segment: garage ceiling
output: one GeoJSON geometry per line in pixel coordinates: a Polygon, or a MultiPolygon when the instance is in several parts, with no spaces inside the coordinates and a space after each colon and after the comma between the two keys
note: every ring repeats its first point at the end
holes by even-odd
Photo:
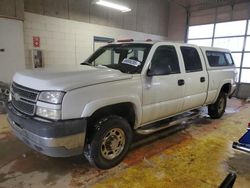
{"type": "Polygon", "coordinates": [[[242,3],[249,2],[249,0],[169,0],[176,3],[186,8],[190,8],[191,11],[195,11],[207,9],[223,6],[228,5],[232,5],[232,6],[236,4],[242,3]]]}

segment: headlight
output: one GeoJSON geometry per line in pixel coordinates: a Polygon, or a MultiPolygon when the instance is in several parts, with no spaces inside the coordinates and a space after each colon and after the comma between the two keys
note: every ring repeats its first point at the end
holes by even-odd
{"type": "Polygon", "coordinates": [[[63,97],[65,93],[64,92],[54,91],[49,91],[45,92],[41,92],[39,96],[39,100],[45,102],[56,104],[58,104],[62,102],[63,97]]]}
{"type": "Polygon", "coordinates": [[[44,107],[37,106],[36,113],[38,116],[46,118],[55,120],[59,120],[61,117],[61,110],[56,109],[52,109],[44,107]]]}

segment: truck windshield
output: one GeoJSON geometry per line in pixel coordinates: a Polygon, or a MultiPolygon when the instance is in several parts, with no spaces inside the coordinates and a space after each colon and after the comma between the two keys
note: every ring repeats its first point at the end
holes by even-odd
{"type": "Polygon", "coordinates": [[[100,65],[105,66],[109,68],[120,70],[122,72],[132,74],[140,73],[141,72],[144,65],[145,61],[152,46],[152,44],[138,44],[132,43],[134,44],[112,44],[102,47],[99,49],[92,55],[88,58],[86,62],[82,63],[83,64],[88,64],[94,66],[98,66],[100,65]]]}

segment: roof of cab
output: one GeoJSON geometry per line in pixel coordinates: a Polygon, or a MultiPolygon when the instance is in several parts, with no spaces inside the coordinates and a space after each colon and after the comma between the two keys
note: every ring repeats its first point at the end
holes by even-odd
{"type": "Polygon", "coordinates": [[[125,40],[121,42],[119,41],[113,42],[109,44],[124,44],[122,43],[131,44],[129,43],[133,44],[134,43],[139,44],[137,43],[142,44],[154,44],[160,41],[145,41],[141,40],[140,42],[140,40],[134,41],[125,41],[125,40]]]}
{"type": "MultiPolygon", "coordinates": [[[[123,40],[120,40],[116,41],[109,44],[139,44],[137,43],[142,44],[150,44],[163,43],[165,42],[175,44],[186,44],[188,43],[184,43],[173,41],[168,41],[152,40],[149,41],[145,40],[135,40],[131,41],[127,40],[129,41],[123,40]]],[[[188,45],[193,46],[198,46],[193,44],[188,44],[188,45]]]]}
{"type": "Polygon", "coordinates": [[[199,47],[204,51],[215,51],[226,52],[230,52],[230,50],[222,48],[213,47],[203,46],[199,46],[194,44],[190,44],[177,41],[159,41],[153,40],[149,41],[145,40],[137,40],[129,41],[123,40],[120,42],[119,43],[119,39],[118,41],[110,43],[111,44],[124,44],[122,43],[131,44],[129,43],[134,44],[132,43],[137,44],[153,44],[151,45],[158,43],[162,43],[166,42],[174,44],[183,44],[196,47],[198,46],[199,47]]]}

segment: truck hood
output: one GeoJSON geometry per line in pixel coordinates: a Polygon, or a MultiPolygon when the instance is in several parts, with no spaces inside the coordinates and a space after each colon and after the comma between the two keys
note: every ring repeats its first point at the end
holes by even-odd
{"type": "Polygon", "coordinates": [[[26,87],[41,91],[44,90],[51,90],[66,91],[82,87],[109,82],[123,80],[132,78],[132,75],[123,73],[118,70],[111,69],[104,67],[99,66],[97,67],[93,67],[81,65],[76,67],[64,67],[56,70],[52,69],[48,70],[47,69],[33,70],[29,70],[18,72],[14,75],[13,81],[18,84],[26,87]]]}

